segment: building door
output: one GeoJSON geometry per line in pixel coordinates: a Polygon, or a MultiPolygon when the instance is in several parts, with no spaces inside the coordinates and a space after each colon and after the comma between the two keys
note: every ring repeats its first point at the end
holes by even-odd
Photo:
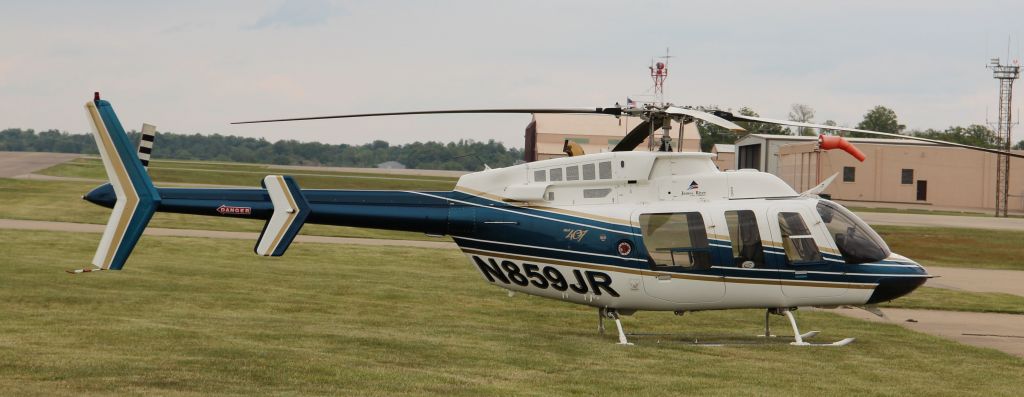
{"type": "Polygon", "coordinates": [[[916,199],[919,201],[927,201],[927,181],[923,180],[918,180],[917,183],[916,199]]]}

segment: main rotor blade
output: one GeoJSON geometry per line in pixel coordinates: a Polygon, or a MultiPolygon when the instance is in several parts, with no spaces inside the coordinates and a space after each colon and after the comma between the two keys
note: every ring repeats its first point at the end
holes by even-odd
{"type": "Polygon", "coordinates": [[[230,124],[243,124],[277,122],[330,119],[385,116],[408,115],[443,114],[512,114],[535,113],[562,114],[594,114],[617,115],[622,114],[622,108],[592,108],[590,109],[578,108],[557,109],[547,108],[545,109],[471,109],[418,111],[374,113],[320,116],[289,118],[234,122],[230,124]]]}
{"type": "Polygon", "coordinates": [[[696,110],[676,107],[669,107],[664,112],[668,114],[675,114],[688,116],[711,123],[735,132],[744,132],[746,130],[740,126],[716,115],[696,110]]]}
{"type": "Polygon", "coordinates": [[[727,112],[716,112],[720,116],[725,118],[792,126],[799,127],[813,128],[821,130],[831,130],[853,132],[912,140],[927,142],[945,146],[951,146],[997,154],[1020,158],[1024,158],[1024,155],[999,150],[957,143],[914,136],[860,129],[805,123],[793,121],[772,119],[739,115],[735,115],[727,112]]]}
{"type": "Polygon", "coordinates": [[[622,151],[631,151],[643,142],[650,134],[650,121],[643,121],[631,130],[612,150],[613,152],[622,151]]]}

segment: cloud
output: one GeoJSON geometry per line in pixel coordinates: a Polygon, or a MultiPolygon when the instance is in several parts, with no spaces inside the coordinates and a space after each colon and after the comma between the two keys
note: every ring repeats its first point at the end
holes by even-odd
{"type": "Polygon", "coordinates": [[[248,28],[253,29],[261,29],[277,27],[308,27],[326,24],[330,18],[340,13],[340,9],[331,0],[287,0],[275,10],[263,16],[248,28]]]}

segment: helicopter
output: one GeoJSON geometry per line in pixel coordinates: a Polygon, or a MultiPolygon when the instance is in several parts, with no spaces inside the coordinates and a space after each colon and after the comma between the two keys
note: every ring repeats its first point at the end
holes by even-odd
{"type": "MultiPolygon", "coordinates": [[[[800,307],[858,306],[880,314],[874,305],[911,293],[932,276],[917,262],[892,252],[881,237],[862,220],[841,205],[820,196],[835,176],[800,194],[776,176],[754,170],[719,171],[708,153],[671,151],[670,125],[703,121],[737,132],[745,130],[735,122],[755,122],[891,136],[1019,157],[1023,156],[997,150],[897,134],[738,115],[723,111],[704,111],[670,104],[584,109],[471,109],[355,114],[249,121],[234,124],[421,114],[517,113],[591,114],[595,117],[638,117],[643,119],[609,152],[587,154],[565,142],[568,156],[465,174],[452,191],[395,191],[303,189],[288,175],[267,175],[259,188],[157,188],[153,183],[144,164],[152,150],[152,136],[145,137],[136,150],[110,104],[97,93],[85,106],[109,181],[87,193],[83,199],[113,209],[89,269],[69,270],[75,273],[122,269],[155,211],[267,220],[253,248],[258,256],[282,256],[306,223],[407,231],[450,236],[485,282],[507,290],[594,307],[598,314],[598,330],[603,334],[605,318],[615,322],[619,344],[630,344],[620,318],[641,311],[669,311],[680,315],[692,311],[755,308],[765,309],[765,337],[769,336],[768,315],[785,316],[794,332],[792,345],[844,346],[855,338],[820,344],[806,341],[819,332],[800,333],[793,311],[800,307]],[[665,130],[656,151],[634,151],[645,140],[653,142],[658,128],[665,130]]],[[[821,149],[842,149],[864,161],[861,153],[840,136],[820,136],[821,149]]],[[[146,124],[143,132],[156,129],[146,124]]]]}

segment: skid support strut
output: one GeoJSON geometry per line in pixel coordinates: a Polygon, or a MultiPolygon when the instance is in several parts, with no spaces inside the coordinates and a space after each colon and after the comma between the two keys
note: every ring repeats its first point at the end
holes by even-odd
{"type": "Polygon", "coordinates": [[[610,318],[614,320],[617,328],[619,340],[618,344],[623,345],[633,345],[633,343],[628,342],[622,326],[620,320],[619,315],[615,309],[610,309],[602,308],[599,312],[602,316],[601,320],[599,320],[599,330],[603,333],[604,328],[603,321],[603,317],[610,318]]]}

